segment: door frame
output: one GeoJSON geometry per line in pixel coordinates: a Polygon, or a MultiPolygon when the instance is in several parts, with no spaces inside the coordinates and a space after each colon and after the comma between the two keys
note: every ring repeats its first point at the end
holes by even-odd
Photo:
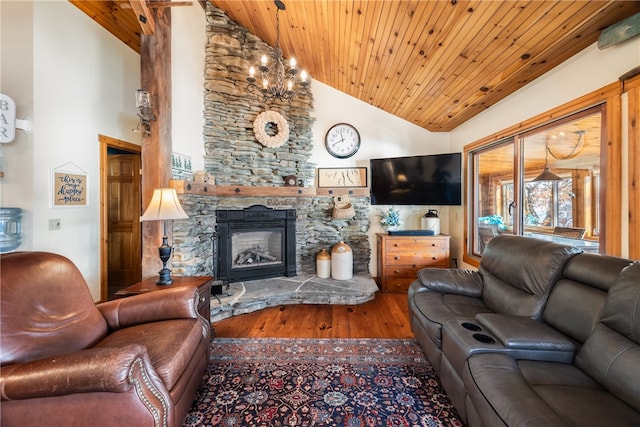
{"type": "MultiPolygon", "coordinates": [[[[100,297],[102,302],[108,300],[108,218],[107,216],[108,202],[107,168],[108,166],[108,148],[115,148],[136,154],[141,157],[142,147],[136,144],[99,134],[98,138],[100,145],[100,297]]],[[[140,262],[142,262],[142,254],[140,253],[140,262]]],[[[137,198],[141,199],[140,193],[137,198]]]]}

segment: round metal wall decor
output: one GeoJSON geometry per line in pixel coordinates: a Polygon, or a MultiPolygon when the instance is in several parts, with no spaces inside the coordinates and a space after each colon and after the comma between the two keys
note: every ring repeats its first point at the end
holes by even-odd
{"type": "Polygon", "coordinates": [[[253,125],[254,133],[258,141],[264,146],[271,148],[276,148],[284,144],[289,139],[289,126],[287,120],[279,113],[275,111],[269,110],[259,114],[254,121],[253,125]],[[277,127],[277,133],[272,136],[266,133],[266,128],[271,122],[277,127]]]}

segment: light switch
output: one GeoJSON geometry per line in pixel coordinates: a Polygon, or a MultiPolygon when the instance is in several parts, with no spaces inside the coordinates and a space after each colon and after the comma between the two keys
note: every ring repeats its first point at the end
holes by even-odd
{"type": "Polygon", "coordinates": [[[49,219],[49,230],[59,230],[61,227],[61,220],[59,219],[49,219]]]}

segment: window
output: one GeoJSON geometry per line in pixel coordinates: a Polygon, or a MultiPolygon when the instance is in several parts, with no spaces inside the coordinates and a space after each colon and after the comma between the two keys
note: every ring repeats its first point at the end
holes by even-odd
{"type": "Polygon", "coordinates": [[[600,190],[601,151],[604,126],[604,106],[597,106],[494,143],[485,145],[468,151],[471,205],[474,210],[467,228],[472,230],[469,248],[470,255],[481,256],[487,242],[497,235],[505,233],[530,236],[580,247],[586,251],[599,252],[601,223],[600,190]]]}
{"type": "Polygon", "coordinates": [[[482,254],[485,246],[491,239],[501,233],[510,232],[513,228],[512,216],[514,200],[514,146],[513,140],[509,139],[486,147],[473,153],[473,168],[475,172],[473,176],[474,181],[473,185],[475,198],[474,209],[474,246],[474,254],[482,254]]]}

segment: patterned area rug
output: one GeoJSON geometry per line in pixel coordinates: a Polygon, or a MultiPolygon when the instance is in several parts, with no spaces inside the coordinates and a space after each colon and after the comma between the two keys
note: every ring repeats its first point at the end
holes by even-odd
{"type": "Polygon", "coordinates": [[[211,345],[211,363],[199,394],[190,411],[184,426],[427,426],[462,426],[461,421],[444,392],[431,366],[414,340],[386,339],[291,339],[287,338],[233,339],[215,338],[211,345]]]}

